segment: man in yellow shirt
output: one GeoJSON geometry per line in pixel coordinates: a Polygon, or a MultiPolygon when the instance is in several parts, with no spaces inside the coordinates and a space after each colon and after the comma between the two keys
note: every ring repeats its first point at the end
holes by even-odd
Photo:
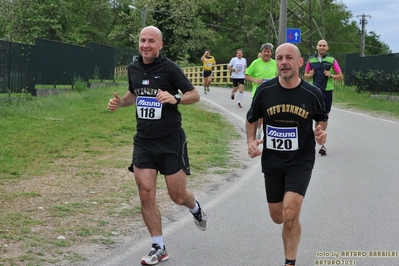
{"type": "Polygon", "coordinates": [[[206,49],[204,54],[201,58],[201,60],[203,63],[203,78],[204,94],[208,94],[206,93],[210,91],[209,87],[212,81],[212,73],[213,67],[216,63],[216,61],[214,57],[210,55],[210,50],[208,49],[206,49]]]}

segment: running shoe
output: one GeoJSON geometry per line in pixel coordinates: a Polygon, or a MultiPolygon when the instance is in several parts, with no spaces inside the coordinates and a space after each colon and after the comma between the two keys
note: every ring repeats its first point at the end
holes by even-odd
{"type": "Polygon", "coordinates": [[[208,226],[207,217],[205,213],[202,210],[199,203],[197,202],[199,209],[197,213],[192,213],[194,217],[193,218],[194,222],[199,229],[203,231],[207,230],[208,226]]]}
{"type": "Polygon", "coordinates": [[[236,105],[240,108],[242,108],[242,105],[239,103],[236,105]]]}
{"type": "Polygon", "coordinates": [[[322,155],[326,155],[327,154],[325,145],[322,145],[319,151],[319,154],[322,155]]]}
{"type": "Polygon", "coordinates": [[[211,91],[210,90],[210,87],[208,85],[207,87],[207,92],[211,91]]]}
{"type": "Polygon", "coordinates": [[[157,244],[153,243],[152,246],[152,247],[148,255],[143,257],[141,261],[141,264],[144,265],[155,265],[159,263],[157,262],[163,261],[169,259],[169,256],[164,245],[163,249],[157,244]]]}
{"type": "Polygon", "coordinates": [[[204,94],[207,94],[207,90],[205,88],[204,90],[204,94]]]}
{"type": "Polygon", "coordinates": [[[233,93],[231,93],[231,100],[234,100],[235,96],[235,94],[233,93]]]}

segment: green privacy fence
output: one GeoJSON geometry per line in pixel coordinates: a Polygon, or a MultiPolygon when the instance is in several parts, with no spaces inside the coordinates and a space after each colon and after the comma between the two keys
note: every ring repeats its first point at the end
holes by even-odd
{"type": "Polygon", "coordinates": [[[36,39],[35,44],[35,50],[33,58],[34,62],[34,75],[36,84],[73,84],[74,78],[78,77],[86,81],[92,78],[101,79],[113,79],[113,72],[115,65],[115,48],[95,43],[90,43],[88,47],[84,47],[41,39],[36,39]]]}
{"type": "Polygon", "coordinates": [[[56,86],[60,84],[73,84],[76,77],[86,81],[90,79],[114,79],[115,57],[115,48],[97,43],[89,43],[88,47],[84,47],[37,38],[34,45],[23,44],[0,40],[0,93],[12,93],[29,92],[33,95],[36,95],[35,84],[43,84],[56,86]]]}
{"type": "Polygon", "coordinates": [[[357,54],[350,54],[346,55],[345,75],[344,76],[346,85],[354,85],[366,88],[368,91],[377,92],[399,92],[399,53],[392,54],[380,55],[373,56],[361,57],[357,54]]]}
{"type": "Polygon", "coordinates": [[[23,44],[0,40],[0,93],[2,94],[19,93],[28,91],[31,92],[31,90],[34,86],[33,82],[34,78],[32,71],[32,54],[34,47],[33,45],[23,44]]]}

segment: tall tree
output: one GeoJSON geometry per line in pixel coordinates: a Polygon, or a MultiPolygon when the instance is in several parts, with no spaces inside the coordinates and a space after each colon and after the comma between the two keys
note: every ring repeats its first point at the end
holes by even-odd
{"type": "Polygon", "coordinates": [[[276,11],[277,5],[273,6],[274,0],[264,1],[266,0],[238,0],[234,1],[216,1],[210,5],[200,10],[199,14],[207,27],[215,32],[211,39],[205,38],[198,56],[201,56],[204,48],[210,48],[215,56],[218,62],[228,62],[235,54],[236,49],[241,48],[244,50],[244,57],[251,60],[257,56],[261,44],[267,42],[276,43],[275,35],[272,34],[276,11]]]}
{"type": "Polygon", "coordinates": [[[0,39],[9,39],[10,25],[9,21],[11,20],[13,10],[12,7],[12,0],[4,0],[0,1],[0,39]]]}
{"type": "Polygon", "coordinates": [[[107,36],[112,25],[108,22],[112,20],[111,5],[108,0],[75,1],[63,0],[43,0],[39,1],[23,0],[11,0],[12,4],[11,11],[13,15],[9,20],[9,40],[27,43],[33,43],[35,38],[42,38],[80,45],[85,45],[91,41],[110,44],[107,36]]]}
{"type": "MultiPolygon", "coordinates": [[[[227,63],[238,48],[244,49],[244,56],[250,61],[255,58],[262,43],[269,42],[277,45],[279,16],[279,0],[127,0],[86,0],[82,1],[60,0],[0,0],[0,38],[3,39],[32,44],[37,37],[84,46],[89,42],[97,42],[117,47],[138,48],[138,37],[141,27],[142,14],[146,13],[146,24],[158,26],[163,32],[165,45],[162,53],[181,64],[192,63],[198,64],[205,48],[210,48],[218,63],[227,63]],[[133,4],[137,10],[128,7],[133,4]]],[[[301,28],[303,41],[298,45],[305,57],[314,53],[314,48],[318,40],[323,38],[327,40],[334,56],[342,57],[346,54],[360,52],[360,29],[356,22],[351,20],[353,16],[342,1],[327,0],[288,1],[288,27],[301,28]]],[[[389,47],[379,40],[379,36],[372,32],[366,36],[366,54],[389,53],[389,47]]]]}
{"type": "Polygon", "coordinates": [[[162,1],[151,1],[151,6],[154,8],[147,8],[149,14],[156,23],[156,26],[163,32],[164,44],[163,53],[173,60],[181,62],[187,62],[190,56],[193,51],[198,51],[198,48],[209,31],[206,30],[204,24],[197,15],[198,11],[207,1],[202,2],[202,3],[190,0],[164,0],[162,1]]]}
{"type": "Polygon", "coordinates": [[[365,37],[365,55],[374,55],[387,54],[392,52],[389,47],[388,45],[381,41],[380,40],[380,35],[377,35],[374,31],[370,31],[365,37]]]}

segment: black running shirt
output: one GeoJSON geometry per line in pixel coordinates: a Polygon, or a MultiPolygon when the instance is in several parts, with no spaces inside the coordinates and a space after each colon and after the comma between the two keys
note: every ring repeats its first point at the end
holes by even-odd
{"type": "Polygon", "coordinates": [[[325,111],[322,93],[319,89],[303,80],[295,89],[285,89],[279,84],[278,77],[273,79],[263,83],[258,87],[247,115],[248,122],[253,123],[263,116],[263,129],[265,133],[262,157],[262,170],[265,174],[286,173],[308,169],[312,169],[315,161],[315,141],[313,127],[313,120],[318,121],[327,121],[328,117],[325,111]]]}
{"type": "Polygon", "coordinates": [[[150,64],[144,64],[141,56],[138,57],[137,61],[131,63],[128,67],[129,87],[129,91],[135,94],[136,98],[136,108],[137,130],[136,137],[151,139],[160,138],[168,135],[181,127],[181,114],[178,109],[178,105],[168,104],[160,104],[156,98],[157,90],[160,89],[174,95],[178,94],[179,90],[183,93],[194,89],[194,87],[177,64],[167,58],[160,55],[150,64]]]}

